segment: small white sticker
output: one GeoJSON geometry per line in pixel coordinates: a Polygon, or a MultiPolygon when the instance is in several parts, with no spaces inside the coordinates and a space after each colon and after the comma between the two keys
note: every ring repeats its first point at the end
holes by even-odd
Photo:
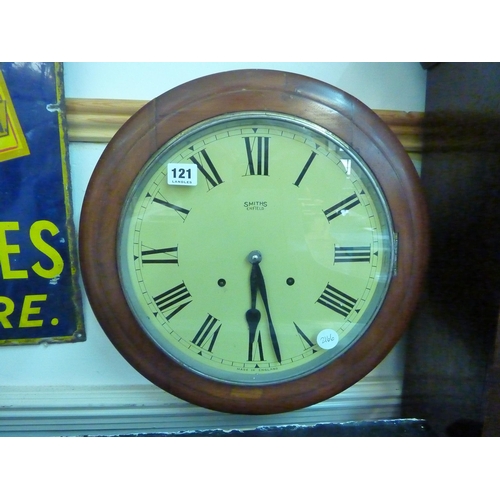
{"type": "Polygon", "coordinates": [[[169,163],[167,166],[167,185],[192,186],[197,186],[197,166],[191,163],[187,164],[173,163],[169,163]]]}
{"type": "Polygon", "coordinates": [[[331,329],[326,329],[318,333],[317,339],[317,345],[323,349],[327,350],[335,347],[339,343],[339,338],[338,333],[331,329]]]}

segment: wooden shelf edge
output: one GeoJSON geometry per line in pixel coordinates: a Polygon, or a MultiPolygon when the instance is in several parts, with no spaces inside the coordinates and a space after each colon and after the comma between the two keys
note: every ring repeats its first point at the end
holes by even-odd
{"type": "MultiPolygon", "coordinates": [[[[66,98],[66,115],[68,126],[68,137],[70,142],[84,142],[107,143],[124,123],[129,118],[149,101],[141,100],[99,99],[66,98]]],[[[423,148],[423,132],[424,112],[407,112],[388,110],[374,110],[381,119],[388,125],[398,138],[408,153],[421,153],[423,148]]]]}

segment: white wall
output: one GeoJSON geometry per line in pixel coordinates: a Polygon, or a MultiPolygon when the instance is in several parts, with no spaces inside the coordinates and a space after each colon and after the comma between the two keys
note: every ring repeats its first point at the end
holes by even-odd
{"type": "MultiPolygon", "coordinates": [[[[77,98],[151,99],[177,85],[197,77],[220,71],[249,67],[279,69],[304,74],[330,83],[352,94],[374,109],[386,109],[408,111],[424,111],[426,73],[418,63],[150,63],[64,63],[66,97],[77,98]]],[[[80,393],[79,408],[85,408],[95,404],[106,405],[101,395],[113,388],[116,401],[131,401],[141,396],[150,406],[159,401],[168,406],[175,399],[158,390],[128,365],[110,343],[95,319],[84,296],[84,312],[87,342],[61,345],[17,346],[0,346],[0,408],[7,406],[22,413],[26,427],[34,424],[37,413],[50,404],[42,395],[50,394],[52,399],[62,405],[73,394],[80,393]],[[27,407],[20,393],[31,399],[32,411],[27,407]],[[121,396],[115,396],[118,388],[121,396]]],[[[92,171],[105,145],[97,144],[71,143],[70,148],[70,161],[75,219],[77,227],[84,193],[92,171]]],[[[387,358],[374,374],[379,377],[401,377],[401,347],[387,358]]],[[[269,417],[246,422],[264,424],[276,421],[269,417]]],[[[225,418],[214,415],[211,426],[218,426],[225,418]]],[[[289,414],[283,422],[296,423],[295,414],[289,414]]],[[[193,409],[181,404],[180,415],[193,409]]],[[[357,418],[347,411],[342,418],[357,418]]],[[[193,428],[200,427],[199,420],[192,424],[193,428]]],[[[237,418],[231,425],[239,426],[237,418]]]]}
{"type": "Polygon", "coordinates": [[[275,69],[299,73],[319,79],[336,86],[358,98],[371,108],[410,111],[423,111],[425,102],[425,72],[418,63],[292,63],[200,63],[64,63],[66,97],[91,98],[137,99],[151,99],[173,87],[195,78],[221,71],[246,68],[275,69]]]}

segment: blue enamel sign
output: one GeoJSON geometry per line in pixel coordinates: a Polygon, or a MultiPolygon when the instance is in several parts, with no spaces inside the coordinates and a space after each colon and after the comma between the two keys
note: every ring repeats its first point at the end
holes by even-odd
{"type": "Polygon", "coordinates": [[[85,340],[80,292],[78,287],[75,233],[72,216],[64,106],[62,63],[0,63],[0,345],[29,344],[44,342],[72,342],[85,340]]]}

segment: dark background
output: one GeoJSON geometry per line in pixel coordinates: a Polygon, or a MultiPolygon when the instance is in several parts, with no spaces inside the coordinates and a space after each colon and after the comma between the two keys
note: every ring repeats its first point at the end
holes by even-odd
{"type": "Polygon", "coordinates": [[[428,73],[427,81],[422,181],[429,209],[431,237],[431,250],[426,290],[408,335],[403,398],[403,417],[424,418],[436,433],[443,436],[477,436],[482,434],[485,421],[497,420],[500,413],[488,405],[487,383],[494,387],[500,386],[491,378],[500,301],[500,63],[421,63],[428,73]]]}

